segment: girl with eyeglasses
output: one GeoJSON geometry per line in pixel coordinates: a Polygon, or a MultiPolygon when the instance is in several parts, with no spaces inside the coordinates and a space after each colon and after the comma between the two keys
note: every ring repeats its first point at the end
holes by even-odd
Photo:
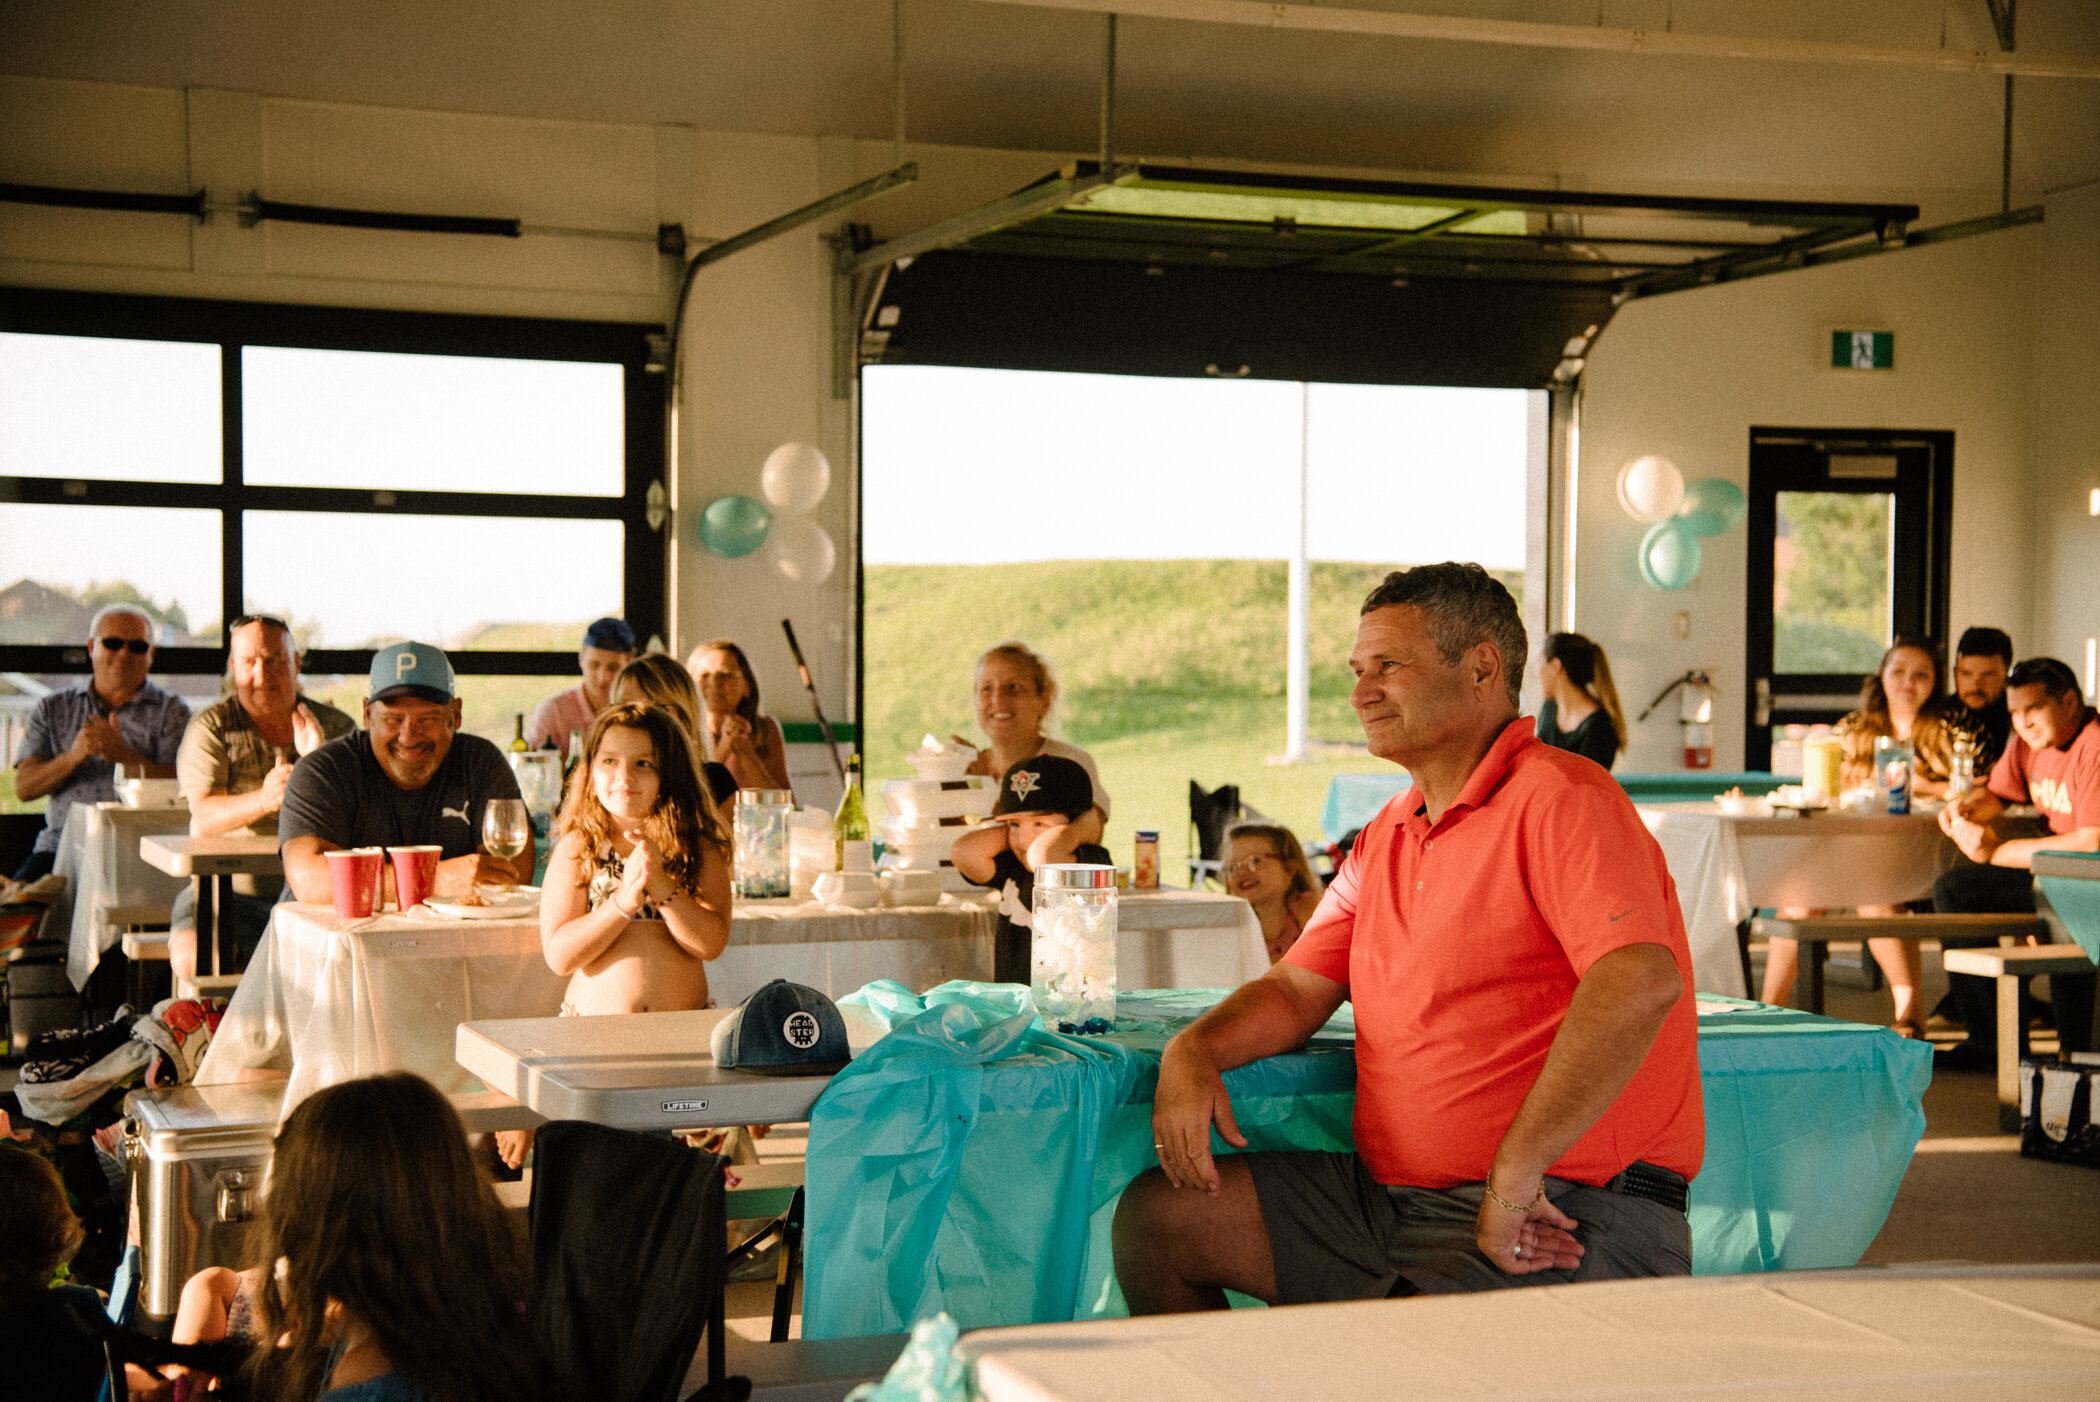
{"type": "Polygon", "coordinates": [[[1274,965],[1291,948],[1318,904],[1323,890],[1292,831],[1283,825],[1264,822],[1237,822],[1227,829],[1222,839],[1223,873],[1228,891],[1250,902],[1261,924],[1270,962],[1274,965]]]}

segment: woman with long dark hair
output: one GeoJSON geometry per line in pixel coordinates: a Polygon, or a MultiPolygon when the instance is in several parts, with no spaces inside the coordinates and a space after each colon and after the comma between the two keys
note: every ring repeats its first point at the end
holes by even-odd
{"type": "Polygon", "coordinates": [[[1541,652],[1540,679],[1546,697],[1537,718],[1537,736],[1547,744],[1585,756],[1609,769],[1627,744],[1626,725],[1604,649],[1582,634],[1562,632],[1548,635],[1541,652]]]}
{"type": "Polygon", "coordinates": [[[761,712],[758,680],[746,653],[737,643],[725,638],[703,642],[689,655],[687,667],[705,705],[701,759],[723,764],[741,788],[791,789],[783,733],[777,721],[761,712]]]}
{"type": "Polygon", "coordinates": [[[547,1370],[529,1325],[529,1277],[502,1209],[468,1148],[462,1123],[445,1097],[419,1075],[399,1072],[338,1083],[309,1096],[293,1110],[276,1137],[263,1210],[263,1261],[277,1261],[275,1284],[258,1290],[259,1329],[248,1377],[250,1396],[328,1402],[507,1402],[545,1397],[547,1370]]]}

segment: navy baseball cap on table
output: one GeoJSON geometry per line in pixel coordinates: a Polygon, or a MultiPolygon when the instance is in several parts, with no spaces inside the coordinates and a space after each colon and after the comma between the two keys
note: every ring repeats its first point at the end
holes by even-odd
{"type": "Polygon", "coordinates": [[[1092,782],[1085,768],[1076,761],[1046,754],[1016,763],[1005,775],[993,814],[994,818],[1041,814],[1057,814],[1073,819],[1094,806],[1092,782]]]}
{"type": "Polygon", "coordinates": [[[435,646],[417,642],[401,642],[379,649],[375,655],[369,675],[369,700],[382,701],[406,694],[443,704],[455,700],[456,688],[454,674],[446,654],[435,646]]]}
{"type": "Polygon", "coordinates": [[[833,1001],[819,990],[777,978],[753,992],[713,1029],[710,1050],[718,1066],[765,1074],[805,1074],[842,1070],[852,1057],[844,1021],[833,1001]]]}
{"type": "Polygon", "coordinates": [[[605,617],[592,622],[583,634],[582,647],[632,654],[637,651],[635,636],[629,624],[621,618],[605,617]]]}

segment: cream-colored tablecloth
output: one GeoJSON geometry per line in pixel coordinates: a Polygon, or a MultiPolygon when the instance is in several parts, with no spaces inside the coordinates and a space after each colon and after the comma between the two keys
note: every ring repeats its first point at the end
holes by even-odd
{"type": "Polygon", "coordinates": [[[256,1071],[289,1074],[285,1112],[319,1088],[347,1079],[389,1070],[415,1070],[449,1093],[481,1089],[454,1059],[455,1028],[460,1021],[556,1015],[568,980],[554,974],[542,958],[537,920],[469,921],[392,914],[361,921],[345,920],[327,906],[286,903],[276,907],[264,939],[238,986],[196,1078],[199,1085],[234,1081],[256,1071]]]}
{"type": "Polygon", "coordinates": [[[152,923],[164,923],[175,899],[189,884],[188,879],[168,875],[147,864],[140,855],[140,838],[156,834],[189,832],[187,808],[129,808],[114,802],[74,804],[68,813],[54,870],[67,878],[67,890],[55,904],[47,929],[68,929],[67,976],[76,989],[84,988],[104,952],[120,942],[124,926],[108,914],[114,908],[148,908],[156,913],[152,923]]]}
{"type": "Polygon", "coordinates": [[[1711,1399],[1733,1402],[1917,1402],[1918,1398],[2087,1400],[2100,1395],[2100,1266],[1991,1268],[1934,1267],[1668,1279],[1528,1288],[1478,1294],[984,1330],[964,1336],[984,1402],[1273,1402],[1370,1402],[1380,1399],[1711,1399]]]}
{"type": "Polygon", "coordinates": [[[1929,898],[1934,881],[1959,855],[1930,814],[1916,813],[1907,816],[1823,814],[1797,819],[1724,815],[1712,801],[1637,805],[1640,814],[1661,847],[1677,889],[1692,953],[1697,989],[1744,997],[1736,927],[1757,908],[1850,908],[1929,898]]]}

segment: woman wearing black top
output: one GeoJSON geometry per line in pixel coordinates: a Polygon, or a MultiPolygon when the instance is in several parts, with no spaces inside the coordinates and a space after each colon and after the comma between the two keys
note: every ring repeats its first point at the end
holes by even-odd
{"type": "Polygon", "coordinates": [[[1542,651],[1540,678],[1546,698],[1537,718],[1537,735],[1545,743],[1582,755],[1609,769],[1626,744],[1625,723],[1607,660],[1601,647],[1579,633],[1550,633],[1542,651]]]}

